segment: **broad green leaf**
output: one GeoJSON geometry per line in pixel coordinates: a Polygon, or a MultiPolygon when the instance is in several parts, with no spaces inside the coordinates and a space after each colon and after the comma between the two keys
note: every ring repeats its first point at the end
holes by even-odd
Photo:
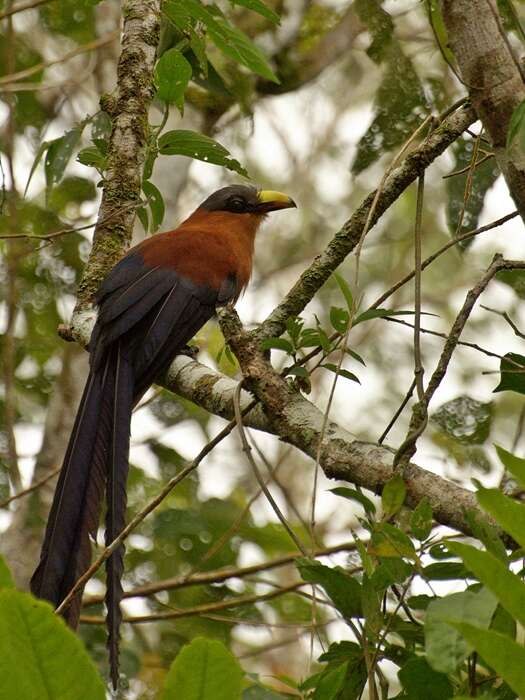
{"type": "Polygon", "coordinates": [[[343,663],[341,666],[328,670],[322,674],[312,697],[312,700],[336,700],[336,698],[340,697],[340,692],[343,688],[345,683],[345,678],[348,667],[348,663],[343,663]]]}
{"type": "Polygon", "coordinates": [[[525,270],[518,269],[514,270],[500,270],[496,275],[497,280],[512,288],[520,299],[525,299],[525,270]]]}
{"type": "Polygon", "coordinates": [[[64,172],[81,137],[83,127],[75,127],[67,132],[61,137],[52,141],[47,150],[44,169],[46,180],[46,187],[48,191],[62,179],[64,172]]]}
{"type": "Polygon", "coordinates": [[[465,565],[498,599],[501,605],[518,621],[525,627],[525,584],[520,578],[510,571],[504,563],[489,552],[479,550],[471,546],[455,542],[448,542],[448,548],[463,560],[465,565]]]}
{"type": "Polygon", "coordinates": [[[99,171],[105,170],[107,164],[105,157],[96,146],[89,146],[79,151],[76,160],[83,165],[90,167],[95,167],[99,171]]]}
{"type": "Polygon", "coordinates": [[[389,517],[397,513],[402,506],[404,502],[406,494],[406,485],[401,476],[396,474],[387,481],[381,494],[382,505],[385,516],[389,517]]]}
{"type": "Polygon", "coordinates": [[[493,391],[494,393],[502,391],[513,391],[520,394],[525,394],[525,356],[515,353],[507,353],[502,359],[500,363],[500,382],[493,391]]]}
{"type": "Polygon", "coordinates": [[[353,373],[341,367],[338,368],[334,363],[324,363],[320,366],[340,376],[355,382],[360,383],[359,378],[353,373]]]}
{"type": "Polygon", "coordinates": [[[475,445],[482,444],[488,439],[491,428],[493,412],[493,403],[483,403],[467,395],[462,395],[443,404],[432,415],[431,420],[449,437],[463,444],[475,445]]]}
{"type": "Polygon", "coordinates": [[[508,472],[512,474],[521,487],[525,488],[525,459],[517,456],[506,450],[502,447],[496,444],[495,446],[498,456],[500,460],[508,472]]]}
{"type": "Polygon", "coordinates": [[[398,528],[388,523],[381,523],[376,525],[372,533],[368,549],[369,553],[381,557],[399,557],[408,558],[412,560],[416,560],[416,554],[414,546],[412,542],[408,536],[398,528]]]}
{"type": "Polygon", "coordinates": [[[368,514],[373,514],[376,512],[376,508],[373,502],[360,491],[346,487],[337,487],[329,490],[337,496],[345,497],[344,498],[358,502],[368,514]]]}
{"type": "Polygon", "coordinates": [[[151,232],[153,233],[157,231],[163,222],[165,211],[164,201],[161,193],[155,185],[148,181],[143,181],[142,188],[144,193],[148,199],[151,212],[151,232]]]}
{"type": "Polygon", "coordinates": [[[161,696],[161,700],[173,700],[180,698],[186,700],[240,700],[243,672],[238,662],[228,649],[218,640],[196,638],[189,644],[184,646],[173,662],[168,672],[164,690],[161,696]]]}
{"type": "Polygon", "coordinates": [[[437,562],[426,566],[422,569],[421,573],[423,577],[429,580],[453,580],[468,578],[468,572],[462,563],[458,562],[437,562]]]}
{"type": "Polygon", "coordinates": [[[451,626],[451,621],[466,622],[472,622],[484,628],[488,628],[497,605],[497,598],[487,589],[483,588],[477,593],[466,591],[449,595],[443,598],[433,600],[428,606],[425,621],[425,647],[428,662],[434,670],[444,673],[453,673],[465,659],[471,651],[470,647],[462,638],[458,631],[451,626]]]}
{"type": "Polygon", "coordinates": [[[347,347],[345,350],[346,354],[347,354],[354,359],[364,366],[366,366],[366,364],[363,358],[356,352],[352,349],[347,347]]]}
{"type": "MultiPolygon", "coordinates": [[[[183,8],[192,18],[203,23],[206,27],[208,36],[213,42],[224,54],[245,66],[255,73],[273,82],[279,82],[260,49],[241,31],[228,22],[217,7],[213,5],[204,6],[197,0],[185,0],[183,8]]],[[[174,0],[169,0],[165,4],[164,10],[171,19],[178,14],[177,20],[180,27],[180,11],[175,7],[179,4],[174,0]]]]}
{"type": "Polygon", "coordinates": [[[233,159],[227,149],[211,138],[193,131],[183,130],[175,130],[164,133],[158,141],[159,152],[163,155],[181,155],[197,159],[212,164],[221,165],[246,177],[249,177],[246,171],[237,160],[233,159]]]}
{"type": "Polygon", "coordinates": [[[398,676],[403,687],[411,698],[425,698],[425,700],[448,700],[452,697],[453,690],[452,686],[446,675],[438,672],[431,668],[425,658],[413,657],[398,671],[398,676]]]}
{"type": "Polygon", "coordinates": [[[350,315],[348,311],[344,309],[337,307],[331,307],[330,312],[330,319],[331,323],[334,328],[339,334],[344,335],[347,331],[350,320],[350,315]]]}
{"type": "Polygon", "coordinates": [[[10,570],[4,558],[0,554],[0,589],[6,589],[4,588],[14,589],[15,587],[14,581],[10,570]]]}
{"type": "Polygon", "coordinates": [[[410,525],[413,535],[420,541],[426,540],[432,531],[432,518],[433,514],[431,505],[426,495],[418,504],[411,514],[410,525]]]}
{"type": "Polygon", "coordinates": [[[309,583],[313,583],[321,585],[336,607],[344,617],[349,618],[361,615],[361,586],[357,580],[338,567],[331,568],[316,561],[300,557],[295,563],[303,579],[309,583]]]}
{"type": "Polygon", "coordinates": [[[516,502],[510,498],[504,495],[497,489],[490,489],[480,488],[476,494],[479,505],[495,519],[496,521],[521,547],[525,548],[525,505],[516,502]]]}
{"type": "MultiPolygon", "coordinates": [[[[492,187],[500,173],[494,158],[490,158],[477,165],[474,170],[460,173],[447,178],[446,182],[447,198],[447,222],[451,235],[460,235],[477,228],[479,219],[488,190],[492,187]],[[472,185],[467,195],[466,188],[470,178],[472,185]]],[[[455,173],[469,168],[474,153],[474,141],[470,138],[459,138],[452,146],[453,163],[451,173],[455,173]]],[[[457,245],[465,249],[473,243],[474,238],[469,238],[457,245]]],[[[485,156],[478,152],[477,163],[485,156]]]]}
{"type": "Polygon", "coordinates": [[[465,518],[471,530],[474,537],[484,544],[487,550],[503,562],[507,562],[508,558],[506,549],[501,539],[495,526],[491,523],[485,515],[478,510],[470,509],[465,510],[465,518]]]}
{"type": "Polygon", "coordinates": [[[508,684],[521,698],[525,697],[525,648],[519,645],[507,636],[503,634],[489,630],[481,629],[477,626],[459,622],[451,622],[467,641],[508,684]]]}
{"type": "Polygon", "coordinates": [[[0,592],[0,700],[87,700],[104,700],[106,696],[103,682],[79,639],[53,611],[48,603],[37,600],[28,594],[12,590],[5,589],[0,592]]]}
{"type": "Polygon", "coordinates": [[[371,582],[378,591],[383,591],[392,585],[396,583],[402,584],[412,574],[414,570],[413,566],[409,564],[400,558],[389,557],[391,558],[380,558],[380,562],[370,578],[371,582]]]}
{"type": "Polygon", "coordinates": [[[163,53],[156,65],[155,72],[155,82],[157,86],[157,96],[162,100],[170,104],[175,103],[182,115],[184,111],[184,94],[187,86],[192,76],[192,69],[191,65],[182,54],[181,52],[174,48],[172,48],[163,53]]]}
{"type": "Polygon", "coordinates": [[[294,351],[293,345],[288,341],[283,338],[274,337],[265,339],[261,343],[261,349],[266,350],[276,349],[284,351],[288,354],[292,355],[294,351]]]}
{"type": "Polygon", "coordinates": [[[280,16],[260,0],[232,0],[232,4],[242,6],[259,14],[275,24],[280,24],[280,16]]]}
{"type": "Polygon", "coordinates": [[[338,273],[334,273],[333,275],[345,299],[349,313],[352,314],[354,309],[354,304],[353,295],[349,286],[345,279],[340,275],[338,273]]]}

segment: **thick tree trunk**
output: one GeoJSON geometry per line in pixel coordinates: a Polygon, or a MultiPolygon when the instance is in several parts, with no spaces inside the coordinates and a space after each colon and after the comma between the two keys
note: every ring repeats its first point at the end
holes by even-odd
{"type": "Polygon", "coordinates": [[[448,33],[450,47],[455,55],[462,78],[468,91],[473,105],[492,143],[496,158],[521,217],[525,222],[525,156],[517,143],[507,150],[506,143],[508,128],[513,111],[525,98],[525,86],[519,66],[519,59],[514,55],[500,24],[497,8],[493,0],[442,0],[443,15],[448,33]]]}

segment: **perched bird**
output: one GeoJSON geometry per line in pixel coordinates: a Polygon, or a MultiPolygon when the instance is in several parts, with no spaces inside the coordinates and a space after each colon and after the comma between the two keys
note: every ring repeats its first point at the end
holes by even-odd
{"type": "MultiPolygon", "coordinates": [[[[90,370],[62,467],[48,521],[39,564],[31,580],[32,593],[58,606],[90,564],[91,548],[89,537],[96,538],[104,492],[106,497],[105,543],[110,544],[124,527],[125,519],[131,412],[156,378],[160,377],[175,357],[195,334],[214,314],[217,306],[235,302],[248,283],[251,273],[255,234],[264,217],[272,211],[296,206],[291,198],[279,192],[235,185],[220,189],[208,197],[177,229],[148,238],[130,250],[107,275],[95,297],[99,314],[89,343],[90,370]]],[[[115,689],[118,683],[118,652],[124,547],[120,546],[106,562],[108,643],[112,683],[115,689]]],[[[75,629],[79,619],[82,590],[63,613],[68,624],[75,629]]]]}

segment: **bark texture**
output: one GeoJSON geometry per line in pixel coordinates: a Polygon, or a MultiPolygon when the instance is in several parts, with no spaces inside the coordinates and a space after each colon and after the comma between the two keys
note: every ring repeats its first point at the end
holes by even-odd
{"type": "Polygon", "coordinates": [[[117,88],[115,94],[102,96],[100,103],[102,109],[108,113],[112,121],[112,131],[108,151],[108,164],[104,179],[104,188],[91,253],[84,277],[79,287],[77,310],[81,310],[88,305],[105,273],[116,263],[130,243],[136,212],[136,206],[140,199],[142,167],[144,159],[144,152],[148,137],[148,111],[154,93],[153,75],[160,28],[160,0],[127,0],[123,5],[123,24],[122,47],[117,72],[117,88]]]}
{"type": "Polygon", "coordinates": [[[497,161],[521,217],[525,220],[525,156],[517,142],[507,151],[506,141],[510,121],[513,111],[525,98],[525,86],[517,57],[513,54],[500,23],[497,7],[493,0],[442,0],[443,17],[446,25],[450,46],[456,58],[462,78],[468,90],[473,105],[492,143],[497,161]]]}

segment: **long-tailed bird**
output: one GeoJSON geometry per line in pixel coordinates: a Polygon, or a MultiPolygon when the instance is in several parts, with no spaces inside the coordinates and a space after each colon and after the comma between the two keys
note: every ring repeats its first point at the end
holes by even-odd
{"type": "MultiPolygon", "coordinates": [[[[110,544],[125,526],[126,494],[131,416],[132,410],[152,383],[165,372],[173,359],[214,314],[217,306],[235,302],[248,283],[251,274],[255,234],[268,212],[297,206],[291,198],[279,192],[235,185],[220,189],[208,197],[177,229],[148,238],[130,250],[107,275],[95,297],[99,314],[89,343],[90,370],[62,467],[48,521],[39,564],[31,580],[31,592],[57,607],[89,566],[91,558],[90,536],[96,538],[103,498],[106,493],[105,543],[110,544]]],[[[108,643],[112,684],[118,686],[118,654],[124,547],[120,546],[106,562],[108,643]]],[[[82,591],[79,591],[63,614],[68,624],[75,629],[79,621],[82,591]]]]}

